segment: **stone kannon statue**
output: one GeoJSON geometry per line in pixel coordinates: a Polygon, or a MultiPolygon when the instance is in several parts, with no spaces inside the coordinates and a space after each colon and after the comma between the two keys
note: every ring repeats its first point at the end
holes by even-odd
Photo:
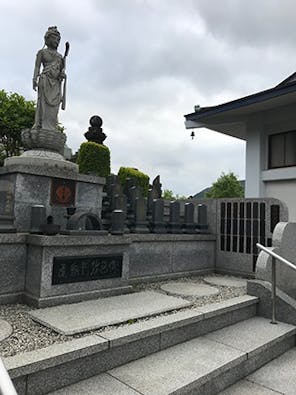
{"type": "Polygon", "coordinates": [[[65,159],[65,152],[67,148],[65,145],[67,137],[58,127],[58,114],[60,106],[65,110],[65,96],[66,82],[65,67],[66,59],[69,49],[69,43],[66,43],[66,47],[64,57],[57,51],[60,40],[60,34],[56,26],[49,27],[44,37],[45,43],[44,47],[37,52],[33,78],[33,89],[38,91],[38,95],[34,125],[30,128],[21,131],[21,138],[24,151],[20,156],[6,158],[4,165],[6,166],[15,165],[30,166],[30,168],[48,168],[66,170],[68,174],[77,174],[79,170],[78,165],[65,159]]]}
{"type": "Polygon", "coordinates": [[[31,129],[22,130],[22,142],[24,147],[28,150],[35,150],[35,153],[28,153],[25,155],[37,155],[36,150],[56,152],[63,155],[66,139],[66,135],[58,130],[58,114],[60,106],[65,110],[66,92],[66,80],[65,67],[66,59],[69,49],[69,44],[67,41],[64,57],[57,50],[60,40],[60,34],[56,26],[49,27],[44,37],[45,43],[44,47],[37,52],[33,78],[33,89],[38,91],[38,95],[35,118],[35,123],[31,129]]]}
{"type": "Polygon", "coordinates": [[[65,92],[62,93],[62,80],[66,81],[65,68],[65,61],[69,46],[67,42],[65,56],[63,57],[57,50],[60,40],[60,34],[56,26],[49,27],[44,37],[46,47],[38,51],[36,58],[33,80],[33,89],[38,90],[37,109],[36,107],[35,123],[32,129],[41,130],[57,130],[58,120],[58,113],[61,102],[62,104],[62,108],[65,109],[65,92]],[[41,73],[40,72],[41,64],[43,67],[41,73]]]}

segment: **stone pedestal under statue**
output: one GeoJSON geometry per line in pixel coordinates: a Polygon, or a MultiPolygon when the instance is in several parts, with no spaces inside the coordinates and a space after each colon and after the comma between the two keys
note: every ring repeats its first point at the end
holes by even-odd
{"type": "Polygon", "coordinates": [[[36,167],[61,169],[73,175],[78,173],[78,166],[74,163],[65,160],[64,155],[64,148],[66,140],[66,135],[60,131],[27,129],[22,132],[22,140],[23,146],[27,149],[21,156],[10,157],[5,160],[4,165],[6,167],[10,167],[16,165],[20,165],[26,167],[36,167]]]}
{"type": "Polygon", "coordinates": [[[8,216],[12,219],[12,225],[17,232],[26,232],[31,230],[31,216],[32,206],[41,205],[45,207],[46,218],[50,217],[53,222],[60,225],[62,230],[66,228],[68,219],[67,208],[74,208],[81,210],[88,211],[100,216],[102,200],[102,192],[105,179],[100,177],[79,174],[77,165],[64,159],[63,152],[66,139],[66,135],[58,131],[32,130],[22,131],[22,137],[23,145],[28,149],[19,157],[10,157],[5,160],[4,165],[0,170],[0,180],[5,180],[7,193],[2,194],[2,206],[5,210],[2,214],[8,216]]]}

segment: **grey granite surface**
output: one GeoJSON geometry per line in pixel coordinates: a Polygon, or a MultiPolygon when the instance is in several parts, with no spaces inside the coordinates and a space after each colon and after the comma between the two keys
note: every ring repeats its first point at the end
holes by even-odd
{"type": "Polygon", "coordinates": [[[291,325],[283,323],[279,323],[278,325],[272,325],[267,319],[260,317],[255,317],[248,320],[248,325],[246,325],[245,321],[240,322],[228,328],[224,328],[206,335],[207,338],[240,350],[247,352],[249,356],[255,351],[258,352],[258,349],[262,348],[267,342],[271,342],[274,340],[278,341],[279,337],[295,335],[296,331],[295,327],[291,325]]]}
{"type": "Polygon", "coordinates": [[[246,379],[244,379],[233,385],[220,393],[220,395],[278,395],[283,394],[263,386],[252,382],[246,379]]]}
{"type": "Polygon", "coordinates": [[[242,352],[207,339],[203,337],[186,342],[120,367],[110,370],[108,373],[143,394],[169,394],[195,383],[201,385],[214,370],[218,371],[224,368],[228,363],[230,366],[246,359],[246,354],[242,352]]]}
{"type": "Polygon", "coordinates": [[[161,288],[164,292],[165,291],[170,294],[177,294],[177,295],[201,297],[205,296],[216,295],[219,293],[219,289],[215,288],[215,287],[204,284],[200,284],[187,282],[181,283],[183,282],[170,282],[170,283],[162,285],[161,288]]]}
{"type": "Polygon", "coordinates": [[[69,387],[52,392],[51,395],[82,395],[80,394],[89,395],[98,395],[98,388],[99,390],[99,395],[135,395],[140,394],[139,392],[134,390],[120,381],[106,373],[89,378],[78,383],[74,384],[69,387]]]}
{"type": "Polygon", "coordinates": [[[295,394],[296,390],[296,349],[295,347],[288,351],[281,356],[275,359],[260,369],[249,376],[248,375],[248,380],[257,384],[270,388],[275,391],[289,395],[295,394]]]}
{"type": "Polygon", "coordinates": [[[127,321],[146,316],[158,314],[167,311],[189,306],[191,303],[183,299],[164,295],[150,291],[142,292],[89,301],[68,305],[64,305],[32,311],[30,315],[32,319],[60,333],[68,335],[91,330],[105,326],[127,321]]]}
{"type": "MultiPolygon", "coordinates": [[[[35,322],[28,316],[28,312],[31,308],[26,305],[0,305],[0,316],[7,321],[14,327],[15,333],[14,341],[10,341],[10,338],[4,341],[0,346],[0,351],[1,355],[6,356],[14,355],[21,352],[35,350],[55,344],[71,340],[72,336],[67,336],[59,334],[35,322]]],[[[216,295],[201,298],[189,297],[184,297],[189,301],[193,303],[192,307],[201,309],[207,317],[214,314],[214,310],[218,309],[222,314],[234,308],[231,299],[235,297],[242,303],[242,299],[251,297],[244,295],[246,291],[244,287],[240,288],[228,287],[218,287],[220,292],[216,295]]],[[[138,283],[134,285],[134,290],[139,292],[149,290],[164,293],[160,288],[163,283],[167,284],[169,280],[166,277],[165,281],[138,283]]],[[[204,284],[203,277],[198,277],[180,277],[180,281],[192,281],[200,284],[204,284]]],[[[147,322],[147,318],[141,318],[138,323],[147,322]]],[[[244,305],[253,308],[253,306],[249,306],[248,301],[244,300],[244,305]]],[[[169,320],[170,313],[163,313],[164,318],[167,316],[169,320]]],[[[99,292],[103,292],[100,296],[107,297],[109,294],[104,294],[104,290],[99,292]]],[[[90,293],[91,296],[98,297],[98,294],[90,293]]],[[[112,289],[118,293],[121,288],[112,289]]],[[[118,325],[115,325],[112,329],[118,330],[118,325]]],[[[119,327],[123,326],[132,327],[127,324],[123,325],[119,325],[119,327]]],[[[71,301],[74,302],[80,301],[77,299],[71,301]]],[[[19,300],[22,295],[18,295],[19,300]]],[[[62,301],[67,301],[63,297],[62,301]]],[[[78,292],[77,296],[81,297],[78,292]]],[[[6,296],[4,300],[8,300],[6,296]]],[[[96,331],[100,332],[104,329],[96,331]]],[[[163,341],[168,342],[168,339],[163,341]]],[[[236,315],[234,311],[232,314],[236,315]]],[[[82,334],[75,336],[82,336],[82,334]]]]}

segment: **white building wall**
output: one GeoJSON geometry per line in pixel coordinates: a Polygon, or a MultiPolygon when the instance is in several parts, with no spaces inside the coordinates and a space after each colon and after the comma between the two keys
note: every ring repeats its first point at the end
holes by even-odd
{"type": "Polygon", "coordinates": [[[253,119],[247,123],[246,134],[247,134],[246,143],[246,175],[245,198],[257,198],[265,196],[265,186],[261,178],[261,173],[264,168],[266,159],[265,148],[265,138],[264,129],[262,123],[257,119],[253,119]]]}
{"type": "Polygon", "coordinates": [[[287,205],[289,213],[289,221],[296,222],[296,166],[270,169],[268,169],[268,152],[267,148],[269,135],[276,133],[286,132],[290,130],[295,130],[296,126],[295,112],[294,107],[278,109],[276,113],[272,112],[265,119],[265,154],[266,160],[261,173],[261,178],[265,185],[265,197],[273,197],[279,199],[287,205]]]}
{"type": "Polygon", "coordinates": [[[265,183],[266,187],[265,188],[266,193],[266,197],[271,197],[279,199],[287,205],[289,213],[289,221],[296,222],[296,179],[292,180],[276,181],[269,181],[265,183]]]}

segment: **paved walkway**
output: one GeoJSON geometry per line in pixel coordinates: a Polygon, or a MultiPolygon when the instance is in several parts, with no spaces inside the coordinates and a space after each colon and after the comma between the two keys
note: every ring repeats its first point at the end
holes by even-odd
{"type": "Polygon", "coordinates": [[[171,296],[164,295],[158,292],[148,291],[135,293],[105,298],[78,303],[53,307],[31,311],[29,314],[32,319],[60,333],[67,335],[71,335],[100,328],[106,326],[116,324],[143,317],[150,316],[165,312],[190,306],[192,303],[180,298],[171,296]]]}

